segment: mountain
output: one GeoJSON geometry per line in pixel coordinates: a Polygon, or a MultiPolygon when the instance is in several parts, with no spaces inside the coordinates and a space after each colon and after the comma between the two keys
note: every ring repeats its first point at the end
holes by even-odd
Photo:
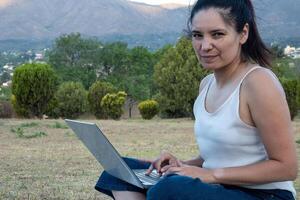
{"type": "Polygon", "coordinates": [[[184,8],[169,9],[150,5],[130,2],[123,0],[63,0],[10,0],[10,4],[0,8],[0,30],[3,30],[0,36],[0,40],[7,39],[43,39],[54,38],[64,33],[79,32],[84,35],[95,36],[100,36],[114,34],[116,33],[125,35],[136,34],[159,33],[179,32],[184,27],[184,23],[187,15],[184,8]]]}
{"type": "MultiPolygon", "coordinates": [[[[26,44],[31,41],[39,44],[54,39],[60,35],[79,31],[82,35],[100,38],[105,38],[110,41],[119,38],[132,42],[136,44],[144,43],[150,47],[153,42],[158,45],[167,42],[174,42],[186,26],[188,15],[190,8],[172,4],[166,5],[156,6],[124,0],[40,0],[0,0],[0,28],[1,32],[0,37],[1,42],[0,46],[9,42],[13,46],[14,41],[18,41],[26,44]],[[145,37],[150,41],[142,41],[145,37]]],[[[260,28],[263,33],[263,37],[270,41],[275,40],[280,40],[286,38],[300,38],[300,0],[254,0],[255,7],[259,20],[260,28]]]]}
{"type": "Polygon", "coordinates": [[[264,38],[269,39],[276,40],[280,40],[292,38],[296,38],[300,39],[300,1],[298,0],[255,0],[254,5],[256,12],[258,20],[259,27],[262,34],[264,38]]]}

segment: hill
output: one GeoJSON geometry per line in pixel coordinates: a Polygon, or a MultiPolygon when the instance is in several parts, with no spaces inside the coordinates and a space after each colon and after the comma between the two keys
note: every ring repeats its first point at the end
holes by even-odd
{"type": "MultiPolygon", "coordinates": [[[[9,45],[9,49],[18,44],[44,43],[49,44],[49,40],[53,40],[60,35],[79,31],[82,35],[96,37],[101,39],[114,40],[114,38],[122,38],[127,42],[129,41],[131,45],[144,45],[154,48],[168,42],[175,42],[177,38],[185,27],[188,16],[189,8],[181,5],[166,5],[156,6],[132,2],[125,0],[60,0],[0,0],[0,28],[1,32],[0,37],[1,44],[0,49],[5,49],[5,45],[9,45]]],[[[277,40],[278,41],[293,38],[297,41],[300,36],[300,0],[255,0],[254,2],[259,20],[260,28],[263,33],[263,37],[269,41],[277,40]]]]}

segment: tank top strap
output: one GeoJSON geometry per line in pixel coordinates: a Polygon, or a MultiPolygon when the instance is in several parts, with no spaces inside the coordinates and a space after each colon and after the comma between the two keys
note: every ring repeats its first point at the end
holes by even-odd
{"type": "Polygon", "coordinates": [[[256,66],[252,68],[246,72],[240,81],[239,86],[243,83],[244,80],[247,76],[249,74],[255,70],[259,68],[263,68],[260,66],[256,66]]]}
{"type": "Polygon", "coordinates": [[[209,89],[214,80],[214,74],[211,74],[209,81],[209,83],[207,85],[207,91],[209,89]]]}
{"type": "Polygon", "coordinates": [[[203,93],[205,97],[213,81],[214,77],[213,73],[212,75],[211,73],[208,78],[209,79],[206,84],[202,90],[200,94],[203,93]]]}

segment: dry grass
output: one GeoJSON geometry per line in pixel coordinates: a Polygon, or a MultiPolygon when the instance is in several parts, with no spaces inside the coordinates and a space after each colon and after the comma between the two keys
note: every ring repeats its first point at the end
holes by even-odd
{"type": "MultiPolygon", "coordinates": [[[[0,120],[0,199],[109,199],[92,189],[102,169],[98,163],[88,151],[75,136],[71,130],[66,128],[63,120],[23,120],[14,119],[10,120],[0,120]],[[29,139],[17,137],[16,133],[12,132],[12,129],[16,129],[22,126],[25,135],[34,132],[42,132],[48,135],[29,139]]],[[[193,132],[193,121],[184,119],[172,120],[157,120],[145,121],[136,119],[132,120],[111,121],[107,120],[102,121],[88,120],[98,124],[103,130],[114,145],[122,155],[127,156],[141,158],[155,158],[163,148],[177,154],[180,158],[185,159],[197,155],[197,147],[195,143],[193,132]]],[[[296,140],[300,140],[300,119],[294,125],[296,136],[296,140]]],[[[295,183],[298,192],[300,195],[300,180],[299,177],[295,183]]],[[[300,161],[300,144],[297,144],[298,157],[300,161]]]]}

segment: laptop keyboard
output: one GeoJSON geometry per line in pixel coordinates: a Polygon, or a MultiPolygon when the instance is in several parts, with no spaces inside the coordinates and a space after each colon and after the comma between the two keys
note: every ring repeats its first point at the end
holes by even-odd
{"type": "Polygon", "coordinates": [[[135,173],[135,174],[140,180],[144,185],[153,185],[157,183],[162,177],[163,176],[161,176],[154,170],[152,171],[150,175],[145,175],[146,169],[136,169],[132,171],[135,173]]]}

